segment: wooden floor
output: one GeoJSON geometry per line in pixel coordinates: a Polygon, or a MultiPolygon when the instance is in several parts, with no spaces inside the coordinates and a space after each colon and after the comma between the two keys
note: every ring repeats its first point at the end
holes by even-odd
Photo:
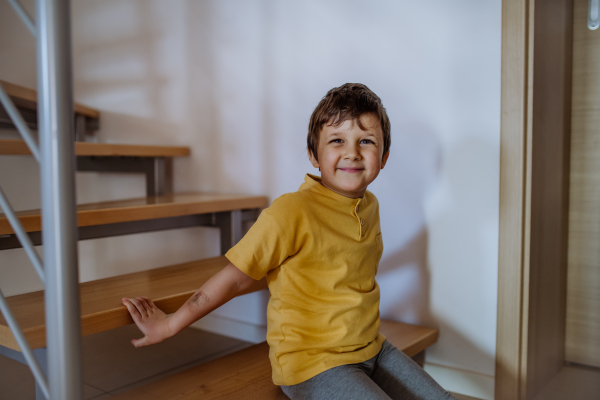
{"type": "Polygon", "coordinates": [[[481,400],[471,397],[454,393],[452,393],[454,397],[458,400],[481,400]]]}
{"type": "MultiPolygon", "coordinates": [[[[222,356],[249,346],[249,343],[190,328],[186,329],[176,336],[158,345],[137,349],[130,345],[130,339],[139,337],[139,332],[134,325],[124,327],[84,337],[83,342],[83,375],[85,400],[105,400],[117,395],[222,356]]],[[[0,400],[35,400],[34,380],[29,370],[25,365],[0,355],[0,400]]],[[[479,400],[468,397],[454,394],[458,400],[479,400]]]]}
{"type": "Polygon", "coordinates": [[[539,393],[535,400],[562,400],[566,399],[587,400],[596,400],[600,399],[600,369],[574,366],[564,366],[557,376],[539,393]]]}

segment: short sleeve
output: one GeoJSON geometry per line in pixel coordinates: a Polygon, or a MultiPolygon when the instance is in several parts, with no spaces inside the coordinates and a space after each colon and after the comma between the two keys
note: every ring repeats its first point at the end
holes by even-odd
{"type": "Polygon", "coordinates": [[[228,251],[224,256],[239,269],[254,279],[258,280],[265,276],[269,271],[278,267],[290,256],[294,254],[294,241],[289,233],[283,232],[274,217],[269,213],[269,209],[265,209],[241,241],[228,251]]]}

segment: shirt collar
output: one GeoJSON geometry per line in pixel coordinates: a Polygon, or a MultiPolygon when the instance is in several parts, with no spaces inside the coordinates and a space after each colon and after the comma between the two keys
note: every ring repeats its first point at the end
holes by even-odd
{"type": "Polygon", "coordinates": [[[300,186],[299,190],[310,190],[320,194],[324,195],[337,201],[341,203],[354,206],[364,202],[365,198],[364,196],[361,198],[352,198],[339,194],[324,186],[321,182],[321,178],[317,176],[306,173],[304,183],[300,186]]]}

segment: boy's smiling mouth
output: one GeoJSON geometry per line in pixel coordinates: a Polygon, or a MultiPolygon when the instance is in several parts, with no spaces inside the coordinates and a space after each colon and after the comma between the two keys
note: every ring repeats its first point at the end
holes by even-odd
{"type": "Polygon", "coordinates": [[[361,171],[365,169],[363,168],[353,168],[345,167],[341,167],[337,169],[339,170],[350,173],[356,173],[361,171]]]}

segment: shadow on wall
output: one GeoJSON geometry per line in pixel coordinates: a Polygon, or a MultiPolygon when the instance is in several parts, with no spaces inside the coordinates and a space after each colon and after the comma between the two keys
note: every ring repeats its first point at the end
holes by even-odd
{"type": "Polygon", "coordinates": [[[395,129],[398,134],[393,147],[395,160],[402,165],[393,167],[395,173],[388,175],[386,184],[397,187],[397,196],[392,204],[389,199],[382,199],[382,229],[384,233],[384,242],[388,248],[398,245],[394,250],[384,253],[377,277],[382,291],[382,317],[400,321],[436,327],[440,330],[440,341],[428,351],[428,362],[454,368],[476,370],[489,377],[493,375],[495,366],[494,344],[481,338],[496,336],[489,327],[495,328],[496,315],[480,315],[482,307],[476,302],[487,301],[486,309],[495,309],[496,293],[484,293],[482,288],[492,286],[497,274],[497,257],[490,256],[490,246],[497,245],[497,213],[490,212],[497,203],[498,188],[485,185],[495,185],[496,166],[486,167],[496,155],[493,147],[474,132],[466,135],[442,155],[438,136],[429,128],[418,123],[404,124],[395,129]],[[385,227],[390,224],[405,224],[406,237],[385,237],[385,227]],[[445,310],[460,311],[460,320],[444,318],[445,310]],[[480,337],[468,337],[462,332],[481,332],[480,337]],[[491,205],[482,210],[482,203],[491,205]]]}
{"type": "Polygon", "coordinates": [[[428,256],[429,241],[425,211],[425,203],[433,188],[440,180],[441,162],[441,147],[437,136],[428,126],[414,121],[394,128],[393,144],[388,164],[381,177],[385,179],[384,186],[396,188],[392,196],[380,196],[380,208],[385,249],[394,248],[391,252],[385,251],[379,266],[378,281],[382,288],[382,313],[385,317],[411,323],[420,323],[435,326],[435,320],[431,314],[430,271],[428,256]],[[385,236],[388,230],[392,232],[400,232],[403,236],[389,237],[385,236]],[[398,230],[398,225],[404,228],[398,230]]]}
{"type": "Polygon", "coordinates": [[[436,321],[431,312],[430,299],[430,277],[429,264],[427,260],[428,237],[426,228],[422,230],[416,235],[401,249],[385,257],[380,263],[378,272],[381,276],[380,280],[385,280],[388,273],[406,272],[401,276],[407,276],[406,283],[410,279],[412,288],[402,293],[395,293],[394,305],[385,311],[386,315],[407,320],[411,323],[422,323],[437,327],[436,321]],[[399,271],[408,269],[412,271],[399,271]]]}
{"type": "Polygon", "coordinates": [[[231,159],[236,156],[234,144],[240,140],[229,140],[227,133],[233,131],[221,123],[236,118],[227,118],[227,93],[223,93],[224,82],[230,78],[229,71],[220,70],[218,48],[211,33],[216,30],[211,2],[152,3],[141,1],[123,2],[108,0],[103,2],[86,1],[73,4],[75,89],[77,100],[102,110],[101,128],[97,135],[97,141],[113,143],[179,144],[191,147],[192,156],[175,160],[174,190],[179,191],[249,191],[240,186],[240,178],[227,172],[231,159]]]}
{"type": "MultiPolygon", "coordinates": [[[[86,1],[73,3],[73,50],[75,95],[78,100],[89,103],[102,110],[103,115],[109,112],[118,113],[124,109],[129,116],[133,115],[157,121],[169,121],[165,111],[165,87],[169,84],[167,75],[160,71],[160,56],[158,47],[162,34],[152,22],[154,18],[152,4],[144,1],[120,2],[114,0],[101,2],[86,1]]],[[[133,129],[124,135],[128,141],[145,140],[152,131],[156,135],[157,130],[146,131],[133,129]],[[143,138],[135,137],[142,132],[143,138]]],[[[112,141],[117,141],[123,131],[114,132],[101,125],[101,134],[112,141]]],[[[162,135],[167,136],[170,130],[163,130],[162,135]]]]}
{"type": "Polygon", "coordinates": [[[254,3],[209,2],[187,2],[185,6],[186,70],[186,96],[187,143],[193,143],[194,157],[188,159],[184,174],[193,171],[195,175],[181,178],[199,189],[226,192],[236,191],[259,194],[273,194],[278,171],[274,167],[277,163],[276,141],[272,125],[269,69],[274,63],[267,50],[268,44],[265,18],[254,3]],[[245,12],[250,13],[247,18],[238,18],[245,12]],[[257,20],[265,22],[257,24],[257,20]]]}
{"type": "MultiPolygon", "coordinates": [[[[290,96],[288,88],[281,82],[282,56],[274,42],[272,3],[238,2],[191,1],[154,3],[142,1],[121,2],[109,0],[103,2],[85,1],[73,4],[75,81],[76,97],[80,101],[100,109],[104,116],[98,136],[99,141],[183,144],[191,146],[192,156],[178,161],[175,189],[266,194],[273,196],[296,189],[302,180],[293,183],[281,174],[282,170],[299,172],[311,168],[306,155],[304,137],[309,112],[297,113],[298,94],[290,96]],[[131,123],[123,119],[110,119],[108,113],[130,116],[146,124],[131,123]],[[279,111],[284,103],[285,116],[279,111]]],[[[285,82],[298,80],[290,76],[285,82]]]]}
{"type": "MultiPolygon", "coordinates": [[[[115,143],[157,145],[177,145],[178,139],[173,133],[180,129],[179,125],[166,119],[139,116],[111,111],[102,110],[100,123],[101,129],[102,140],[98,140],[104,143],[115,143]]],[[[99,82],[98,87],[103,86],[99,82]]],[[[117,94],[114,90],[111,94],[117,94]]],[[[93,87],[94,83],[88,86],[93,87]]]]}
{"type": "Polygon", "coordinates": [[[185,20],[186,54],[186,81],[190,87],[186,91],[186,111],[188,123],[188,129],[191,135],[189,143],[199,142],[203,145],[193,147],[194,156],[186,167],[185,171],[195,171],[196,178],[189,176],[186,180],[190,182],[197,182],[200,188],[207,188],[206,184],[199,182],[207,182],[211,190],[228,192],[232,187],[233,180],[220,168],[225,157],[233,157],[226,152],[227,144],[223,139],[227,127],[222,125],[224,120],[222,107],[219,103],[224,94],[219,91],[222,80],[218,65],[218,50],[214,41],[214,37],[210,33],[215,31],[214,11],[212,9],[212,2],[192,2],[187,4],[185,20]],[[215,166],[216,168],[209,170],[202,166],[215,166]],[[218,183],[213,181],[218,177],[218,183]]]}

